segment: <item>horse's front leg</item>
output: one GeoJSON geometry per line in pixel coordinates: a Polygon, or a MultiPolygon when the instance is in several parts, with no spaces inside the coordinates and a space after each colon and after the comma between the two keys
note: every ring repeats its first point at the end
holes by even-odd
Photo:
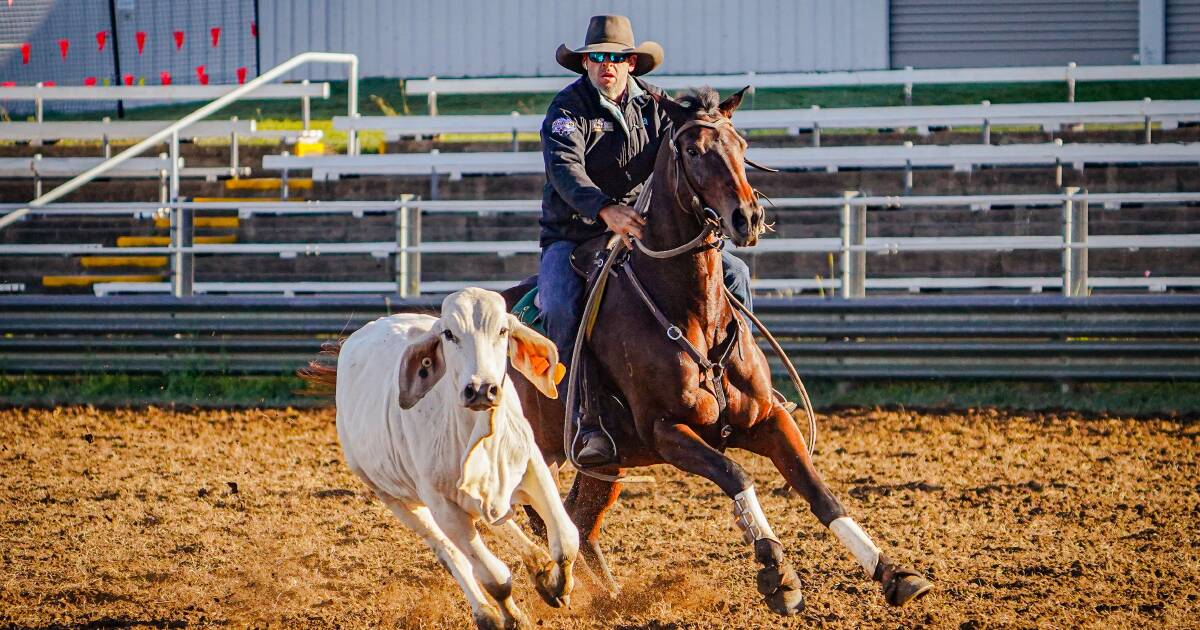
{"type": "MultiPolygon", "coordinates": [[[[580,538],[581,554],[587,565],[594,575],[602,580],[610,595],[615,596],[621,591],[613,576],[599,543],[600,528],[604,515],[616,502],[619,497],[622,485],[618,482],[613,482],[594,478],[577,472],[570,490],[564,502],[565,508],[578,529],[580,538]]],[[[612,470],[612,474],[619,474],[618,470],[612,470]]]]}
{"type": "Polygon", "coordinates": [[[803,609],[804,601],[799,578],[784,558],[783,548],[769,525],[757,499],[751,479],[738,464],[707,444],[686,424],[661,421],[654,426],[655,448],[665,461],[684,471],[701,476],[717,484],[734,502],[733,509],[737,525],[742,531],[746,542],[753,545],[756,560],[762,566],[757,577],[757,587],[772,611],[782,615],[791,615],[803,609]]]}
{"type": "Polygon", "coordinates": [[[785,410],[777,407],[770,418],[754,427],[749,433],[735,440],[736,446],[770,458],[787,482],[805,498],[814,514],[851,553],[870,578],[881,582],[886,600],[894,606],[900,606],[927,593],[933,586],[931,582],[918,573],[895,564],[884,555],[857,523],[853,520],[816,471],[804,447],[804,442],[795,423],[785,410]]]}

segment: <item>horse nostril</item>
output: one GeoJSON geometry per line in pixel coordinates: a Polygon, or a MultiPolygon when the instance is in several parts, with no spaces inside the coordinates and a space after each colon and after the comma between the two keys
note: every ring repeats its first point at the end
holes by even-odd
{"type": "Polygon", "coordinates": [[[488,384],[484,390],[484,396],[486,400],[490,403],[495,402],[499,395],[499,389],[498,385],[494,384],[488,384]]]}
{"type": "Polygon", "coordinates": [[[732,227],[737,234],[744,234],[748,233],[748,220],[744,212],[738,211],[733,214],[732,223],[732,227]]]}
{"type": "Polygon", "coordinates": [[[466,402],[472,402],[476,397],[478,392],[474,385],[467,385],[463,391],[463,397],[466,402]]]}

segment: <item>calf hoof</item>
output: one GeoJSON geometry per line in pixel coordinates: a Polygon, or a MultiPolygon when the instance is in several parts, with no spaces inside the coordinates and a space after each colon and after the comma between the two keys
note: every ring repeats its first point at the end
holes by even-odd
{"type": "Polygon", "coordinates": [[[573,580],[570,562],[561,566],[554,563],[547,563],[543,568],[532,575],[536,590],[545,602],[550,606],[556,608],[569,606],[570,600],[569,596],[573,588],[573,580]]]}
{"type": "Polygon", "coordinates": [[[883,590],[886,600],[890,605],[898,607],[927,594],[933,587],[933,583],[920,574],[914,571],[898,567],[894,569],[890,577],[883,585],[883,590]]]}
{"type": "Polygon", "coordinates": [[[503,626],[504,630],[532,630],[533,625],[523,611],[513,606],[508,610],[509,616],[505,618],[503,626]]]}
{"type": "Polygon", "coordinates": [[[475,611],[473,615],[476,627],[480,630],[508,630],[503,618],[498,609],[490,604],[484,604],[479,610],[475,611]]]}
{"type": "Polygon", "coordinates": [[[757,576],[757,589],[764,597],[764,601],[772,612],[784,616],[796,614],[804,609],[805,603],[799,578],[791,568],[786,566],[782,567],[769,567],[761,569],[757,576]]]}

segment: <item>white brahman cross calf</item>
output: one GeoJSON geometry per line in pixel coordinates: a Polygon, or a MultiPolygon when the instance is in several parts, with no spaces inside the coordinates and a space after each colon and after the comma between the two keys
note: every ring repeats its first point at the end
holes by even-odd
{"type": "Polygon", "coordinates": [[[516,548],[531,574],[539,593],[552,607],[566,604],[573,585],[572,568],[578,549],[578,532],[563,508],[555,483],[538,449],[515,390],[506,375],[507,359],[546,395],[553,398],[562,372],[554,344],[507,313],[501,295],[470,287],[444,299],[441,318],[417,314],[401,314],[378,319],[352,334],[341,347],[336,374],[337,431],[347,463],[403,523],[421,536],[460,585],[481,628],[520,628],[530,623],[513,599],[511,572],[485,545],[474,525],[479,519],[516,548]],[[546,523],[551,556],[529,539],[512,518],[512,505],[530,504],[546,523]]]}

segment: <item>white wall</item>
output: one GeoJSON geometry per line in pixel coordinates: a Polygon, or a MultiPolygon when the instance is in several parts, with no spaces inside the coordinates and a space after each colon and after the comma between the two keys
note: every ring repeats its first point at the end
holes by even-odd
{"type": "MultiPolygon", "coordinates": [[[[631,16],[638,41],[653,39],[667,50],[660,74],[703,74],[864,69],[888,67],[888,0],[602,0],[408,0],[260,0],[262,66],[264,70],[302,51],[317,50],[358,53],[363,76],[414,77],[437,76],[537,76],[565,74],[552,55],[559,43],[580,47],[590,15],[615,12],[631,16]]],[[[343,69],[315,67],[295,74],[294,78],[344,78],[343,69]]]]}

